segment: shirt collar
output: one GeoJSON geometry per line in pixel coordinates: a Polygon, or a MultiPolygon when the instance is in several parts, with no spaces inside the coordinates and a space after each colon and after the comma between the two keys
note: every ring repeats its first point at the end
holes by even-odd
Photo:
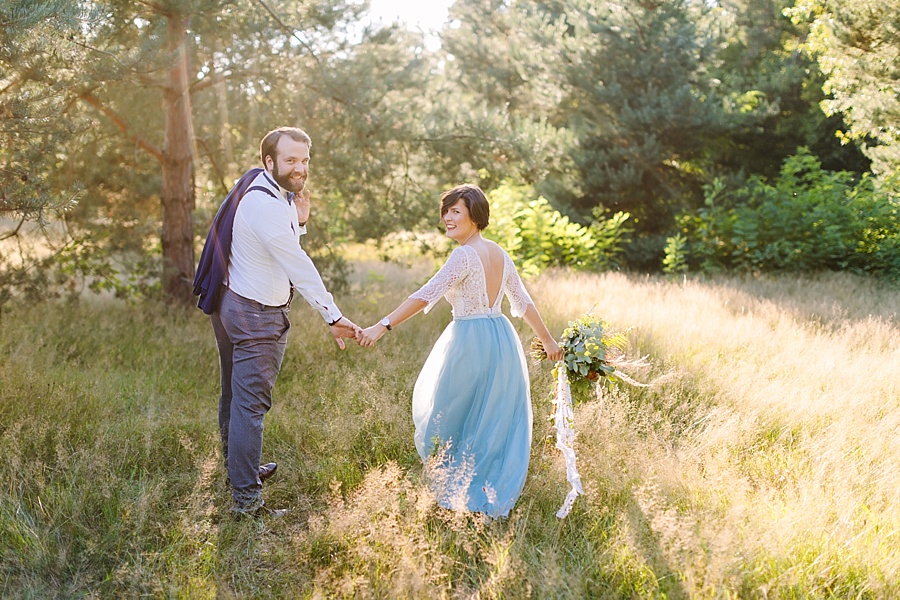
{"type": "Polygon", "coordinates": [[[287,190],[276,183],[269,172],[264,170],[263,173],[266,179],[272,186],[278,190],[280,194],[289,204],[292,203],[293,194],[287,190]]]}

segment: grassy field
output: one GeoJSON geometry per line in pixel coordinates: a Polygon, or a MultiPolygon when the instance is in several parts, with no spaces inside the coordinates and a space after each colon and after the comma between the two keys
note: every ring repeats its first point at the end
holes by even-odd
{"type": "MultiPolygon", "coordinates": [[[[554,516],[567,490],[562,459],[546,438],[551,378],[548,364],[531,368],[536,423],[530,477],[510,518],[496,521],[439,510],[421,482],[421,467],[412,442],[410,396],[417,372],[450,315],[447,305],[398,327],[373,350],[337,350],[320,321],[302,302],[291,313],[294,326],[265,431],[264,459],[280,462],[279,474],[264,488],[269,505],[294,509],[284,520],[232,521],[215,426],[219,375],[212,331],[203,313],[101,300],[4,310],[0,321],[0,597],[361,598],[890,598],[900,596],[900,294],[865,280],[845,276],[670,281],[651,277],[549,273],[528,284],[553,332],[590,309],[630,335],[633,355],[648,354],[654,366],[640,377],[657,382],[650,389],[609,391],[576,409],[577,451],[586,492],[565,521],[554,516]]],[[[376,262],[359,262],[351,291],[338,304],[363,326],[381,317],[430,273],[430,263],[407,269],[376,262]]],[[[531,338],[525,324],[515,321],[526,345],[531,338]]]]}

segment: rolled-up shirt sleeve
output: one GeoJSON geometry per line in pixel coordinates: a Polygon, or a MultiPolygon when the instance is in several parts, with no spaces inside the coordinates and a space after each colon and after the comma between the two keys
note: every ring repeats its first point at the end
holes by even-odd
{"type": "MultiPolygon", "coordinates": [[[[305,227],[301,229],[297,223],[286,220],[285,213],[272,203],[264,203],[258,208],[263,212],[255,216],[252,227],[257,237],[266,247],[275,261],[287,275],[291,284],[315,310],[319,312],[327,323],[334,323],[342,317],[342,313],[334,302],[333,296],[328,292],[313,262],[299,244],[299,235],[305,232],[305,227]]],[[[289,211],[294,211],[292,206],[289,211]]]]}
{"type": "Polygon", "coordinates": [[[330,324],[335,322],[341,318],[342,314],[334,302],[333,297],[327,290],[313,262],[307,254],[291,236],[278,236],[270,239],[268,246],[276,261],[288,275],[292,286],[299,292],[310,305],[320,313],[325,321],[330,324]]]}

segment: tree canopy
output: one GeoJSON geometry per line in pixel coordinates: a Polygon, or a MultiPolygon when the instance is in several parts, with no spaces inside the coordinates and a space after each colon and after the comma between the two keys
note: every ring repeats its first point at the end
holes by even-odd
{"type": "Polygon", "coordinates": [[[64,40],[93,18],[89,12],[71,2],[59,1],[36,4],[23,0],[0,3],[0,96],[0,216],[44,220],[48,211],[60,211],[70,206],[75,196],[75,190],[60,188],[52,176],[58,163],[57,150],[84,129],[83,123],[60,120],[67,100],[64,84],[52,78],[52,71],[60,65],[79,61],[80,49],[65,47],[64,40]]]}
{"type": "Polygon", "coordinates": [[[843,138],[847,143],[858,142],[872,162],[872,169],[877,174],[888,175],[900,168],[900,36],[900,0],[801,0],[793,12],[797,20],[812,20],[812,32],[806,46],[817,59],[826,79],[824,89],[829,96],[821,102],[826,114],[842,114],[847,125],[843,138]]]}
{"type": "Polygon", "coordinates": [[[465,180],[492,188],[530,190],[574,225],[592,227],[627,213],[631,245],[616,263],[625,268],[660,269],[665,238],[678,230],[679,216],[703,209],[706,188],[715,180],[733,188],[782,177],[782,164],[805,147],[824,169],[887,180],[898,166],[898,2],[831,0],[645,0],[623,4],[582,0],[455,0],[435,51],[400,25],[364,25],[367,3],[333,0],[299,3],[282,0],[57,0],[39,3],[7,0],[0,5],[0,213],[17,218],[0,236],[18,233],[17,223],[63,213],[69,242],[57,263],[125,293],[135,279],[154,285],[173,301],[188,302],[196,249],[217,206],[234,180],[257,161],[257,143],[265,132],[280,125],[300,125],[313,136],[312,186],[317,209],[308,245],[325,262],[332,240],[382,240],[390,231],[433,228],[440,189],[465,180]]]}

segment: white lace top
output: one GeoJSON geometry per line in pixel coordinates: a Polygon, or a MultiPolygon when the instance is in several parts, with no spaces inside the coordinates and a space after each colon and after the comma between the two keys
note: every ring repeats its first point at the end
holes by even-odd
{"type": "Polygon", "coordinates": [[[523,284],[509,255],[503,250],[504,262],[501,289],[493,306],[489,305],[484,267],[476,251],[469,246],[459,246],[454,249],[446,262],[436,274],[421,288],[408,297],[428,302],[425,312],[429,311],[439,299],[445,296],[451,305],[454,317],[462,317],[487,314],[501,314],[501,307],[504,294],[509,298],[511,315],[521,317],[533,302],[523,284]]]}

